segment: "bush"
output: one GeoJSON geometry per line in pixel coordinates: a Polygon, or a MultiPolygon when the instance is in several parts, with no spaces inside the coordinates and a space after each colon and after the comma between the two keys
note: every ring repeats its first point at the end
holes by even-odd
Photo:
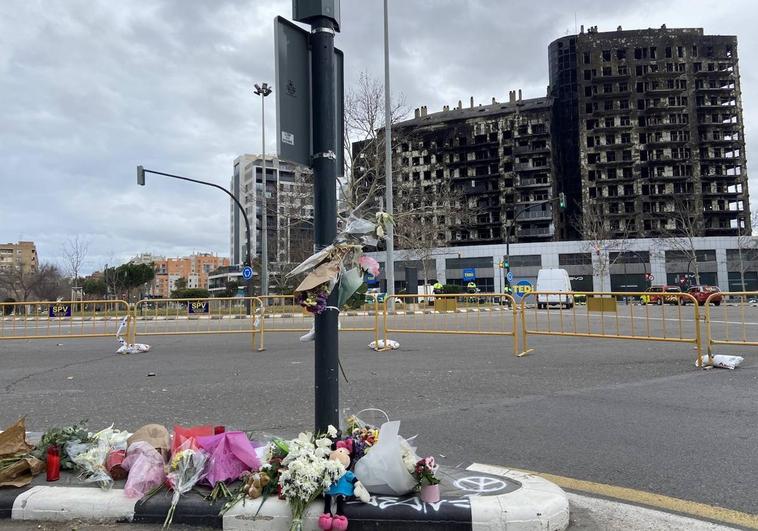
{"type": "Polygon", "coordinates": [[[457,294],[464,293],[464,287],[460,285],[448,284],[444,284],[443,286],[442,293],[445,294],[457,294]]]}
{"type": "Polygon", "coordinates": [[[176,289],[171,293],[171,297],[177,299],[202,299],[210,297],[210,293],[207,289],[201,288],[185,288],[181,289],[176,289]]]}

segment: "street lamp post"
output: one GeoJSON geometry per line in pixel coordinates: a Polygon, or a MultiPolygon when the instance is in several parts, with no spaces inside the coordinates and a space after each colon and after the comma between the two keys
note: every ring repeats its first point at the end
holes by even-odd
{"type": "MultiPolygon", "coordinates": [[[[391,128],[392,124],[390,94],[389,49],[388,22],[388,1],[384,0],[384,59],[385,81],[384,91],[385,101],[385,179],[386,213],[393,215],[393,192],[392,169],[392,137],[391,128]]],[[[387,227],[385,242],[386,248],[385,272],[387,287],[387,295],[390,306],[393,302],[392,297],[395,293],[394,256],[394,227],[391,222],[387,227]]]]}
{"type": "Polygon", "coordinates": [[[262,185],[261,208],[261,263],[260,267],[261,283],[261,294],[265,296],[268,295],[269,287],[268,262],[268,252],[267,191],[266,161],[265,136],[265,97],[271,94],[272,90],[270,86],[265,82],[261,85],[255,84],[254,94],[261,96],[262,122],[262,185]]]}
{"type": "MultiPolygon", "coordinates": [[[[251,238],[249,220],[244,208],[236,197],[227,189],[217,184],[190,178],[177,175],[171,174],[145,169],[141,165],[137,167],[137,181],[138,185],[145,186],[145,174],[149,173],[204,185],[219,189],[228,195],[235,203],[239,209],[245,222],[246,228],[247,251],[246,254],[246,265],[252,267],[251,242],[251,238]]],[[[247,293],[248,297],[253,297],[253,285],[252,281],[248,281],[247,286],[247,293]]],[[[250,313],[250,299],[248,299],[246,304],[248,313],[250,313]]]]}

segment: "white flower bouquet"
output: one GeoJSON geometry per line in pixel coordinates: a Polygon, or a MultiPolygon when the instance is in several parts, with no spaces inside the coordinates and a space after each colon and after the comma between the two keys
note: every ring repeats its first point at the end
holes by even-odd
{"type": "MultiPolygon", "coordinates": [[[[292,516],[291,531],[299,531],[303,529],[302,518],[307,507],[312,502],[345,473],[345,467],[338,461],[332,461],[328,459],[331,450],[332,440],[326,437],[316,438],[310,433],[301,433],[298,438],[287,442],[289,452],[282,462],[279,477],[279,485],[281,489],[281,494],[287,501],[290,506],[292,516]]],[[[330,426],[330,432],[337,432],[330,426]]]]}

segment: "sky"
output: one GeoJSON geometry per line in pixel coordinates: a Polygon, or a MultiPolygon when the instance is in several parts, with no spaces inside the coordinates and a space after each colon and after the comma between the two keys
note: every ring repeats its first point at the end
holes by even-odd
{"type": "MultiPolygon", "coordinates": [[[[261,98],[252,94],[253,83],[274,81],[273,17],[279,15],[291,18],[291,1],[235,0],[5,0],[0,3],[0,242],[35,240],[41,261],[63,265],[63,242],[77,236],[89,244],[83,270],[85,274],[144,252],[177,257],[198,251],[229,255],[229,201],[225,195],[209,188],[147,175],[147,187],[136,186],[136,165],[228,185],[235,156],[261,152],[261,98]]],[[[703,27],[707,34],[737,35],[749,173],[758,155],[758,62],[758,5],[752,0],[643,0],[635,2],[612,0],[389,0],[391,93],[403,96],[410,109],[426,104],[430,113],[474,96],[475,103],[507,100],[508,90],[522,89],[524,98],[545,96],[548,80],[547,47],[552,40],[576,32],[579,26],[598,26],[599,31],[656,27],[703,27]]],[[[383,80],[382,0],[343,0],[341,28],[335,44],[344,51],[347,90],[363,72],[383,80]]],[[[275,98],[266,99],[267,153],[275,152],[275,98]]],[[[752,210],[758,208],[758,174],[755,170],[749,184],[754,196],[752,210]]]]}

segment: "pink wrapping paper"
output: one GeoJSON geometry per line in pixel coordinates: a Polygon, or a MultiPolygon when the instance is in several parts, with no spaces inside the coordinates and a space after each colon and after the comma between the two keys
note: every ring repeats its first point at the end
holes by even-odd
{"type": "Polygon", "coordinates": [[[255,452],[255,447],[244,432],[226,432],[217,435],[197,437],[198,445],[210,455],[210,460],[205,479],[212,486],[221,481],[238,479],[243,472],[251,470],[256,471],[261,467],[255,452]]]}
{"type": "Polygon", "coordinates": [[[133,498],[141,498],[148,492],[162,483],[165,479],[164,461],[162,455],[148,443],[143,441],[138,441],[129,446],[126,457],[120,465],[129,472],[124,491],[125,496],[133,498]]]}

